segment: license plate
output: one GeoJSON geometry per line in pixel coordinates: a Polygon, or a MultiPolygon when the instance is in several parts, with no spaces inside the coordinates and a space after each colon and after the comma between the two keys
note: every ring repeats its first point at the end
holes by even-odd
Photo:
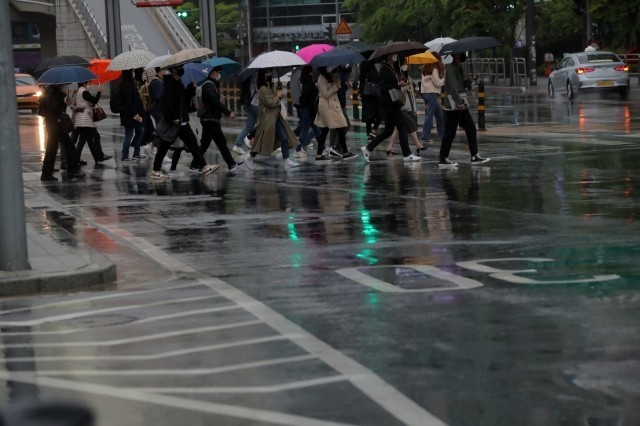
{"type": "Polygon", "coordinates": [[[614,84],[614,82],[612,81],[598,81],[597,84],[597,86],[613,86],[614,84]]]}

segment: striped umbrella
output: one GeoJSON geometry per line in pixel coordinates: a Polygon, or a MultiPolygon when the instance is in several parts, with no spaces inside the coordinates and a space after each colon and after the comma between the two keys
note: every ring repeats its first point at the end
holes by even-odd
{"type": "Polygon", "coordinates": [[[144,67],[157,56],[147,50],[130,50],[122,53],[113,58],[110,65],[106,69],[110,71],[118,71],[135,69],[144,67]]]}

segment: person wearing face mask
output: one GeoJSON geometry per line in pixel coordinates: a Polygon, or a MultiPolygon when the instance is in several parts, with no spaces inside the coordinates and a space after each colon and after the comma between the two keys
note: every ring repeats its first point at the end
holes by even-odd
{"type": "Polygon", "coordinates": [[[439,168],[449,168],[456,167],[457,163],[450,161],[448,157],[451,149],[452,144],[459,126],[466,132],[468,146],[471,156],[471,166],[488,162],[491,159],[482,157],[478,154],[477,133],[476,126],[468,108],[468,102],[466,96],[465,80],[463,67],[462,65],[466,59],[466,53],[457,53],[453,55],[453,62],[446,68],[444,88],[445,94],[444,118],[445,124],[439,155],[440,159],[439,164],[439,168]]]}
{"type": "MultiPolygon", "coordinates": [[[[402,110],[405,126],[407,130],[408,136],[414,143],[416,147],[416,155],[420,157],[420,152],[426,148],[420,143],[417,134],[417,112],[416,101],[412,83],[408,73],[408,65],[404,64],[401,68],[401,72],[399,76],[400,85],[404,82],[408,83],[401,88],[405,93],[406,100],[402,110]]],[[[399,135],[398,128],[396,127],[386,150],[388,156],[393,156],[393,148],[398,139],[399,135]]]]}
{"type": "Polygon", "coordinates": [[[285,169],[288,170],[299,166],[299,164],[289,158],[289,153],[291,148],[295,148],[297,144],[297,138],[280,113],[280,103],[282,99],[282,89],[274,88],[272,78],[272,70],[259,69],[256,81],[258,92],[258,118],[255,130],[254,143],[250,152],[246,154],[245,161],[249,169],[254,169],[254,157],[259,153],[270,156],[276,147],[276,140],[279,142],[284,162],[285,169]]]}
{"type": "Polygon", "coordinates": [[[121,99],[120,123],[125,129],[121,161],[131,161],[129,154],[130,147],[133,146],[134,150],[132,160],[138,160],[143,158],[140,154],[140,149],[144,131],[142,123],[144,114],[142,103],[136,83],[134,80],[134,75],[133,70],[123,70],[119,86],[119,91],[121,99]]]}
{"type": "Polygon", "coordinates": [[[186,89],[180,80],[184,73],[184,69],[181,65],[169,68],[170,74],[163,76],[163,91],[160,100],[160,108],[163,122],[177,128],[177,132],[170,137],[157,136],[155,142],[158,147],[153,166],[151,179],[169,179],[168,175],[161,169],[163,160],[174,141],[179,137],[183,142],[194,158],[193,167],[189,170],[195,173],[206,175],[213,173],[219,168],[219,164],[208,165],[198,146],[197,139],[189,123],[189,111],[191,100],[195,95],[196,89],[195,83],[191,82],[186,89]]]}
{"type": "MultiPolygon", "coordinates": [[[[202,126],[202,135],[199,150],[204,155],[213,140],[227,165],[230,172],[234,171],[244,163],[242,161],[236,162],[227,146],[227,140],[222,130],[220,122],[223,113],[232,119],[236,117],[235,112],[229,110],[221,100],[219,89],[222,67],[216,67],[212,69],[207,78],[202,84],[202,99],[204,106],[204,112],[200,119],[202,126]]],[[[193,169],[197,167],[195,156],[190,167],[193,169]]]]}
{"type": "Polygon", "coordinates": [[[419,156],[412,154],[408,144],[407,130],[404,121],[402,110],[403,105],[393,101],[390,94],[390,90],[394,89],[398,90],[408,83],[400,84],[398,76],[393,66],[398,60],[398,54],[388,54],[379,72],[380,80],[382,105],[385,112],[385,125],[384,130],[380,133],[364,147],[361,148],[365,162],[369,164],[371,152],[385,139],[391,136],[397,127],[402,154],[405,162],[412,162],[422,160],[419,156]]]}

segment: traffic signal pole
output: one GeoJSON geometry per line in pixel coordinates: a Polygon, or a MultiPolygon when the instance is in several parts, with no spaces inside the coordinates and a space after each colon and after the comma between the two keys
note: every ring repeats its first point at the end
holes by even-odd
{"type": "Polygon", "coordinates": [[[200,17],[201,41],[202,45],[210,49],[218,56],[217,41],[217,33],[215,9],[215,1],[204,1],[200,3],[200,17]]]}
{"type": "Polygon", "coordinates": [[[536,55],[535,20],[535,11],[534,0],[527,0],[525,20],[527,44],[529,51],[529,70],[530,86],[537,86],[537,75],[536,65],[537,60],[536,55]]]}
{"type": "Polygon", "coordinates": [[[14,65],[9,3],[5,1],[0,1],[0,181],[2,185],[0,192],[0,270],[13,271],[30,269],[28,258],[22,168],[15,89],[14,65]]]}

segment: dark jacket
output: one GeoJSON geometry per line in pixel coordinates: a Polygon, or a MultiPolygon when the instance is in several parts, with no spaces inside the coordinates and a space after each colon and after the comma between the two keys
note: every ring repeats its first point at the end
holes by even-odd
{"type": "Polygon", "coordinates": [[[394,89],[400,89],[398,77],[396,71],[388,64],[384,63],[381,68],[379,73],[381,90],[381,100],[383,108],[394,108],[401,109],[403,106],[396,103],[393,103],[389,94],[389,90],[394,89]]]}
{"type": "Polygon", "coordinates": [[[135,127],[140,123],[133,118],[137,114],[143,117],[144,115],[144,111],[139,93],[137,88],[135,82],[123,82],[119,85],[119,92],[121,101],[120,122],[121,126],[130,128],[135,127]]]}
{"type": "Polygon", "coordinates": [[[351,69],[347,68],[339,67],[338,70],[338,76],[341,82],[341,86],[337,93],[340,104],[342,108],[346,108],[347,101],[346,96],[349,89],[348,82],[349,84],[349,77],[351,73],[351,69]]]}
{"type": "Polygon", "coordinates": [[[226,105],[221,102],[219,88],[219,82],[209,77],[202,83],[202,98],[205,109],[205,111],[201,118],[201,121],[220,120],[222,113],[228,116],[232,113],[231,112],[226,105]]]}
{"type": "Polygon", "coordinates": [[[163,90],[163,82],[160,78],[156,76],[150,82],[150,98],[152,105],[152,107],[150,111],[151,115],[155,118],[161,114],[160,105],[160,100],[163,90]]]}
{"type": "Polygon", "coordinates": [[[46,88],[45,93],[40,102],[42,103],[40,109],[41,113],[45,120],[46,127],[57,126],[59,118],[67,111],[67,105],[65,101],[66,93],[56,86],[50,86],[46,88]]]}
{"type": "Polygon", "coordinates": [[[160,100],[160,109],[164,120],[169,123],[177,119],[182,123],[189,122],[189,111],[191,107],[191,101],[195,95],[195,87],[191,83],[186,90],[181,81],[177,80],[171,75],[165,75],[163,78],[163,91],[160,100]]]}
{"type": "Polygon", "coordinates": [[[303,83],[302,82],[302,86],[300,98],[299,97],[300,106],[308,109],[311,118],[313,119],[317,113],[316,102],[318,95],[318,90],[316,84],[311,80],[308,81],[303,83]]]}

